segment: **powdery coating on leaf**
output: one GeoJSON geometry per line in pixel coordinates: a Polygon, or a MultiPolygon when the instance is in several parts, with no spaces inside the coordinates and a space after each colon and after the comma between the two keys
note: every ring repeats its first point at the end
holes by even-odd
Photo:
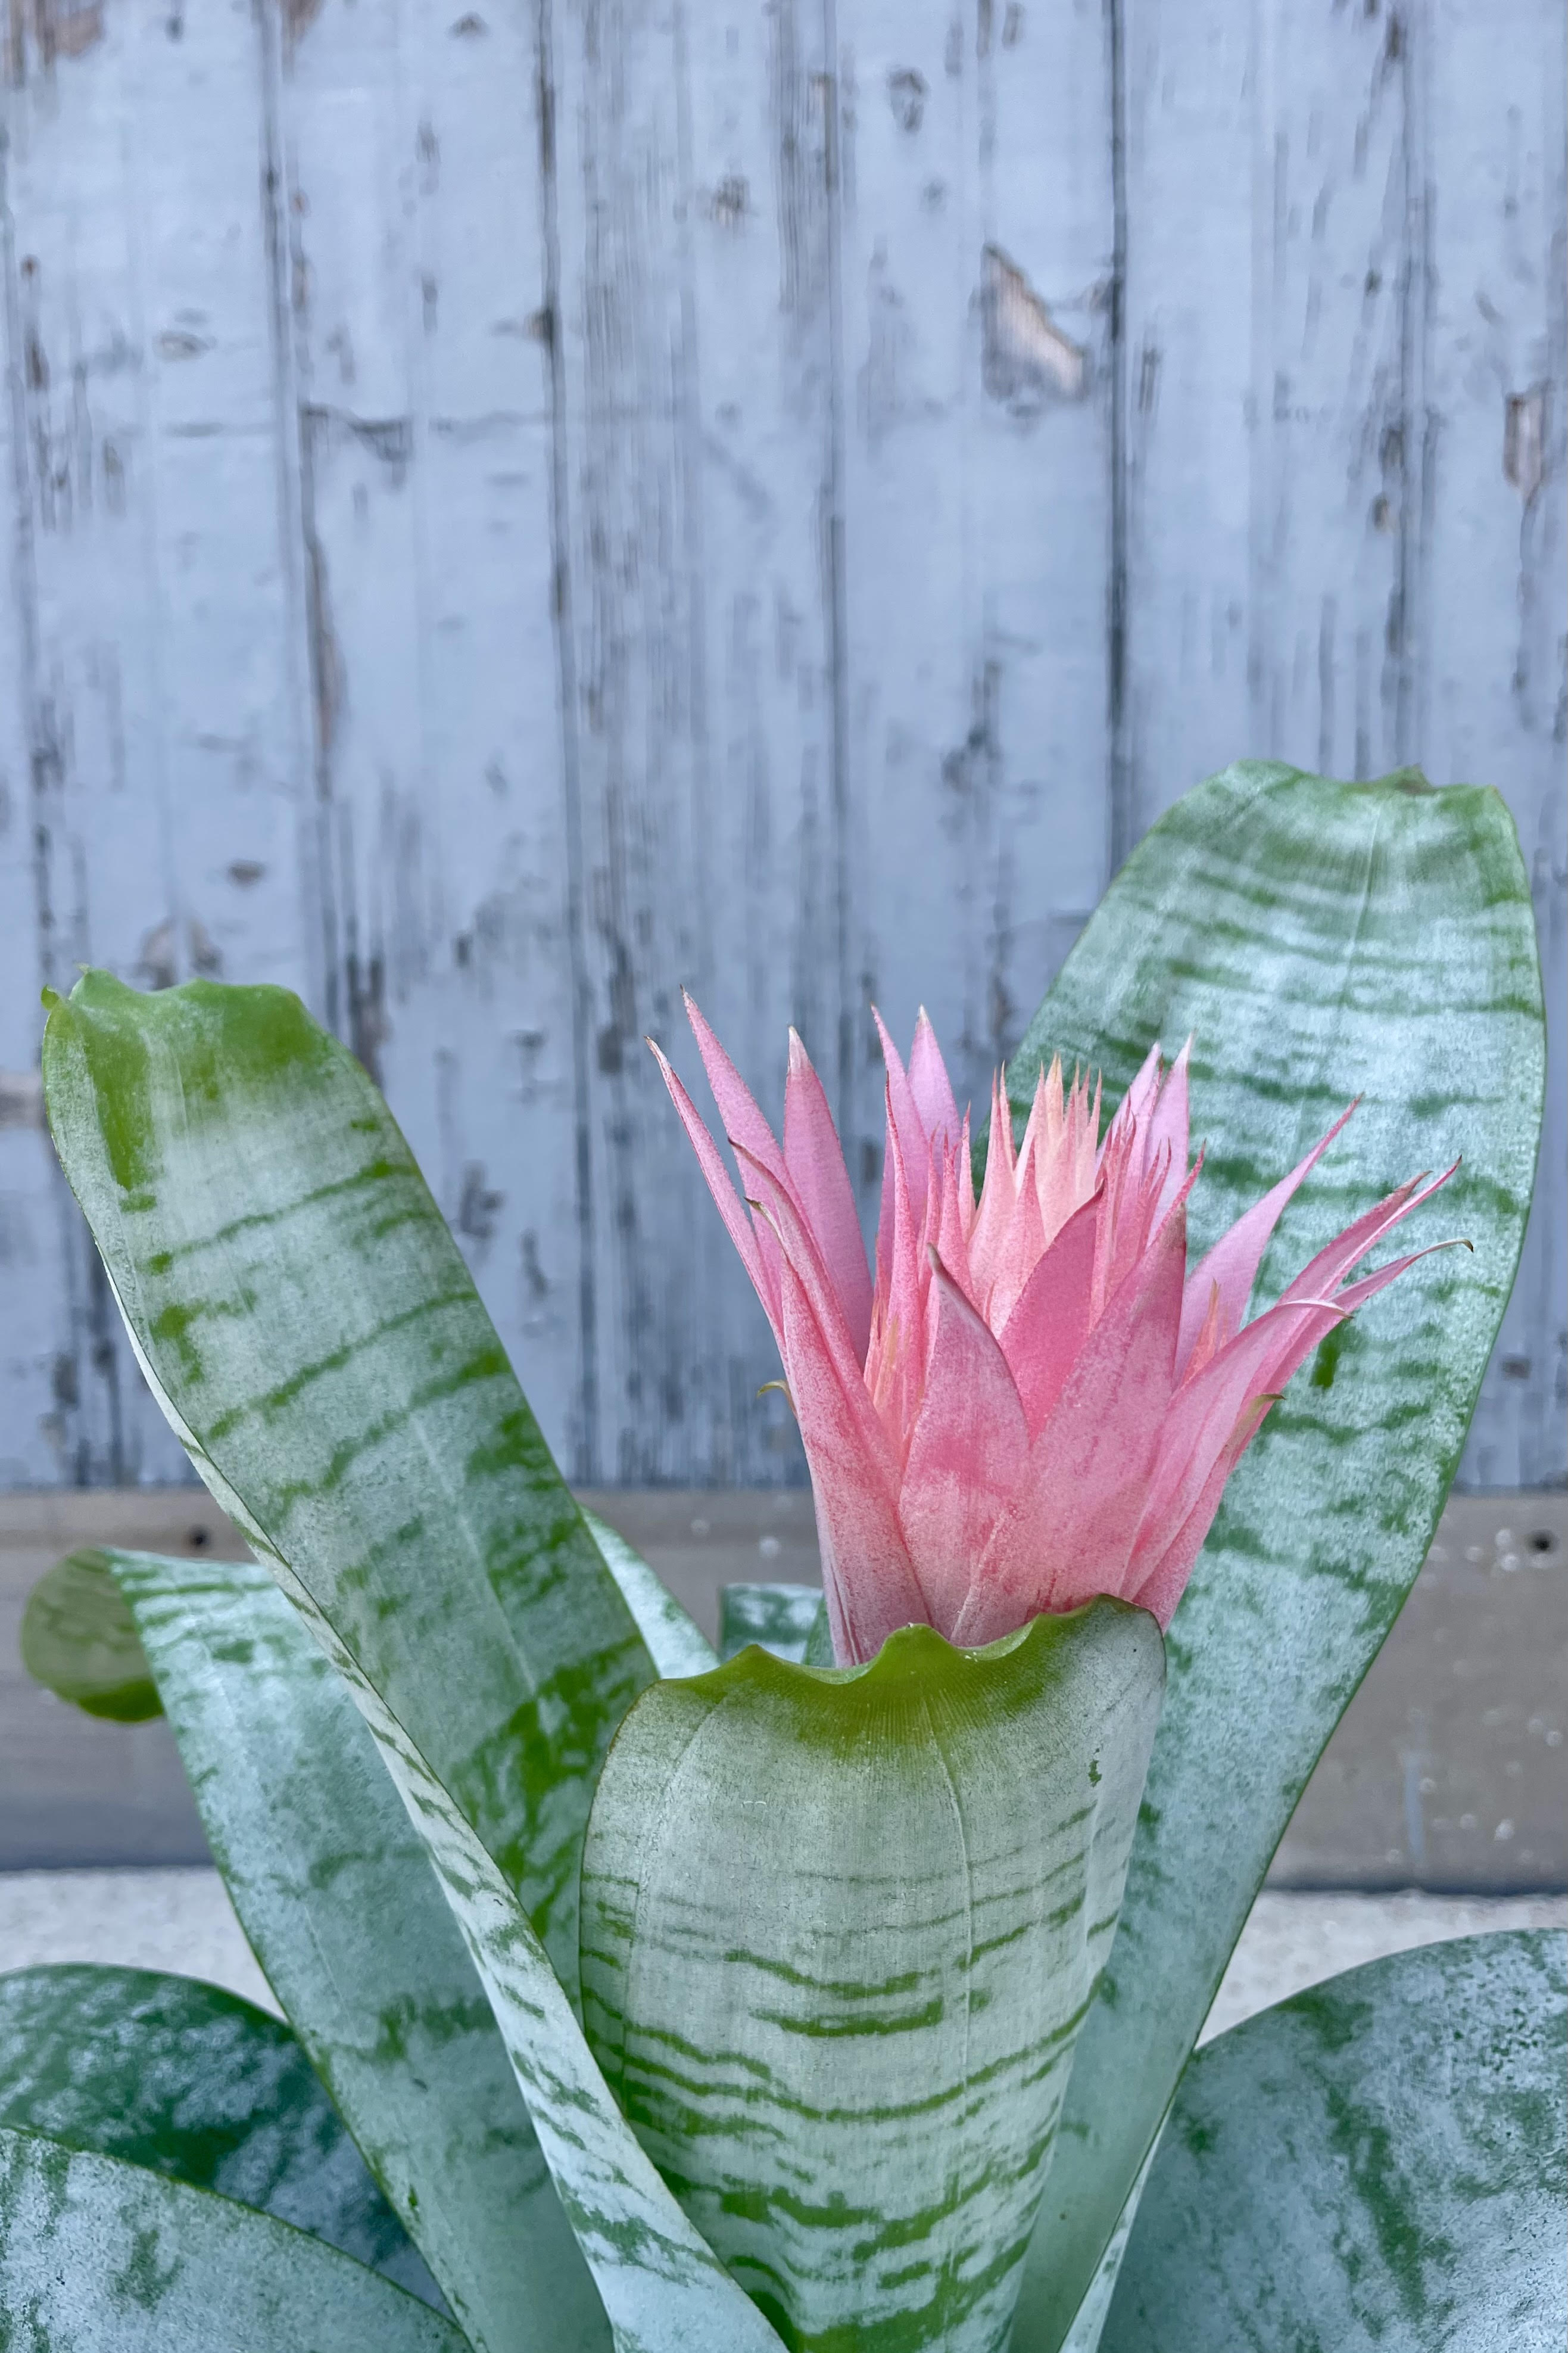
{"type": "Polygon", "coordinates": [[[1104,2353],[1197,2353],[1264,2342],[1331,2353],[1424,2353],[1443,2346],[1475,2353],[1558,2353],[1568,2333],[1562,2223],[1568,2169],[1563,2079],[1568,2052],[1561,1934],[1514,1931],[1417,1948],[1346,1973],[1247,2021],[1201,2051],[1183,2079],[1140,2210],[1103,2340],[1104,2353]]]}
{"type": "Polygon", "coordinates": [[[65,2353],[213,2353],[218,2344],[259,2353],[465,2353],[465,2339],[450,2323],[380,2275],[291,2226],[230,2200],[97,2153],[77,2150],[45,2136],[0,2127],[0,2317],[26,2329],[16,2343],[65,2353]]]}
{"type": "Polygon", "coordinates": [[[450,1911],[347,1686],[264,1567],[114,1552],[107,1557],[142,1630],[210,1844],[247,1936],[290,2023],[478,2353],[607,2353],[609,2329],[556,2197],[495,2022],[450,1911]]]}
{"type": "Polygon", "coordinates": [[[230,1992],[186,1978],[119,1968],[63,1965],[28,1968],[0,1977],[0,2123],[120,2158],[272,2214],[353,2256],[434,2305],[440,2301],[428,2274],[371,2176],[295,2037],[283,2023],[230,1992]]]}
{"type": "MultiPolygon", "coordinates": [[[[1017,2353],[1053,2353],[1068,2337],[1301,1788],[1405,1599],[1430,1543],[1514,1274],[1536,1163],[1544,1071],[1544,1029],[1528,877],[1508,811],[1490,790],[1414,790],[1408,776],[1348,786],[1272,765],[1244,764],[1204,784],[1164,817],[1125,864],[1032,1024],[1018,1060],[1032,1071],[1042,1050],[1103,1058],[1109,1085],[1130,1086],[1153,1035],[1195,1036],[1194,1078],[1214,1151],[1192,1208],[1206,1244],[1247,1210],[1354,1092],[1359,1112],[1298,1199],[1291,1220],[1309,1250],[1323,1246],[1414,1162],[1440,1168],[1464,1152],[1453,1189],[1455,1226],[1474,1240],[1396,1285],[1381,1313],[1348,1324],[1279,1407],[1267,1448],[1253,1449],[1232,1481],[1167,1638],[1168,1683],[1112,1957],[1078,2046],[1061,2132],[1075,2156],[1043,2201],[1015,2325],[1017,2353]]],[[[1277,1233],[1259,1279],[1275,1297],[1296,1270],[1277,1233]]]]}
{"type": "Polygon", "coordinates": [[[627,1704],[655,1672],[645,1643],[555,1467],[454,1241],[384,1101],[358,1062],[284,990],[195,982],[148,997],[91,971],[50,1012],[42,1053],[51,1130],[139,1354],[197,1467],[236,1492],[363,1664],[396,1681],[401,1707],[515,1885],[566,1979],[574,1968],[577,1861],[594,1772],[627,1704]]]}
{"type": "Polygon", "coordinates": [[[688,999],[698,1046],[741,1174],[743,1206],[685,1089],[657,1045],[653,1050],[716,1201],[771,1320],[811,1468],[835,1651],[840,1661],[869,1660],[897,1625],[925,1621],[961,1645],[982,1645],[1036,1617],[1108,1593],[1147,1608],[1167,1627],[1235,1467],[1286,1384],[1327,1333],[1414,1261],[1407,1256],[1352,1284],[1351,1270],[1439,1185],[1410,1180],[1365,1212],[1250,1325],[1245,1318],[1256,1272],[1281,1211],[1350,1118],[1351,1110],[1188,1272],[1185,1216],[1203,1158],[1189,1166],[1188,1047],[1167,1070],[1153,1044],[1102,1138],[1099,1084],[1043,1062],[1019,1143],[1000,1074],[994,1084],[984,1178],[977,1198],[971,1176],[970,1114],[960,1115],[934,1032],[922,1009],[907,1069],[878,1016],[887,1075],[887,1138],[874,1282],[868,1274],[847,1176],[825,1094],[799,1039],[791,1032],[783,1150],[713,1033],[688,999]]]}

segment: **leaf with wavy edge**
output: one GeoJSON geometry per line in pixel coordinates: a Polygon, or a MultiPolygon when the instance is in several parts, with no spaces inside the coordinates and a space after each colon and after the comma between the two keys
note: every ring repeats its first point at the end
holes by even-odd
{"type": "Polygon", "coordinates": [[[502,2042],[451,1913],[349,1690],[266,1569],[256,1565],[118,1553],[108,1554],[157,1679],[209,1842],[253,1949],[303,2046],[471,2340],[481,2353],[579,2353],[608,2346],[609,2328],[541,2154],[502,2042]]]}
{"type": "Polygon", "coordinates": [[[238,1493],[373,1682],[396,1682],[402,1715],[521,1896],[569,1984],[575,1968],[577,1859],[594,1778],[616,1724],[655,1670],[644,1642],[547,1450],[454,1242],[386,1106],[359,1063],[284,990],[195,982],[147,997],[90,972],[49,1012],[42,1057],[50,1129],[138,1349],[202,1472],[238,1493]]]}
{"type": "Polygon", "coordinates": [[[331,2244],[430,2303],[440,2301],[435,2284],[321,2087],[300,2044],[284,2023],[230,1991],[175,1975],[112,1967],[65,1964],[30,1968],[0,1977],[0,2125],[33,2131],[76,2148],[112,2156],[264,2211],[331,2244]]]}
{"type": "Polygon", "coordinates": [[[1568,2033],[1561,1932],[1503,1932],[1409,1950],[1340,1975],[1233,2028],[1200,2051],[1184,2076],[1138,2215],[1103,2339],[1105,2353],[1201,2353],[1253,2344],[1332,2348],[1332,2353],[1426,2353],[1449,2346],[1472,2353],[1559,2353],[1568,2336],[1563,2216],[1568,2194],[1568,2122],[1563,2094],[1568,2033]]]}
{"type": "Polygon", "coordinates": [[[78,2149],[40,2134],[0,2126],[0,2322],[5,2343],[43,2353],[467,2353],[466,2340],[453,2324],[374,2271],[275,2217],[107,2155],[78,2149]]]}
{"type": "Polygon", "coordinates": [[[1436,792],[1412,775],[1345,786],[1262,763],[1231,768],[1178,802],[1130,858],[1047,997],[1010,1069],[1016,1107],[1043,1056],[1102,1065],[1111,1101],[1131,1081],[1154,1037],[1173,1051],[1191,1031],[1194,1134],[1210,1146],[1193,1205],[1194,1256],[1291,1166],[1357,1093],[1363,1104],[1289,1209],[1260,1273],[1266,1300],[1349,1219],[1415,1168],[1465,1162],[1412,1241],[1461,1232],[1476,1246],[1426,1261],[1323,1345],[1237,1472],[1169,1634],[1170,1681],[1115,1948],[1075,2058],[1058,2161],[1043,2203],[1013,2338],[1015,2353],[1050,2353],[1066,2338],[1187,2059],[1258,1884],[1317,1757],[1388,1630],[1430,1544],[1514,1274],[1533,1179],[1544,1070],[1543,1024],[1529,890],[1511,821],[1495,793],[1461,786],[1436,792]]]}
{"type": "Polygon", "coordinates": [[[582,1970],[587,2032],[612,2089],[689,2215],[793,2347],[873,2353],[987,2353],[1005,2328],[1079,2026],[1112,1932],[1163,1683],[1163,1642],[1150,1615],[1104,1599],[1070,1616],[1043,1618],[984,1651],[955,1651],[927,1626],[896,1630],[868,1666],[817,1672],[751,1646],[713,1674],[651,1687],[627,1715],[603,1769],[584,1848],[582,1970]]]}

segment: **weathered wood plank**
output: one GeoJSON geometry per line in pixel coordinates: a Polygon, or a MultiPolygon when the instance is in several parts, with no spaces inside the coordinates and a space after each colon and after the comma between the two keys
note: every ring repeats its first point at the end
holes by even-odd
{"type": "MultiPolygon", "coordinates": [[[[149,0],[102,10],[45,9],[18,19],[5,102],[8,215],[6,310],[13,427],[22,448],[12,518],[24,654],[18,697],[27,717],[40,976],[68,987],[77,962],[91,957],[153,985],[198,972],[297,981],[303,972],[294,685],[278,585],[282,565],[266,257],[256,196],[261,164],[254,19],[232,0],[185,17],[149,0]]],[[[56,1475],[80,1480],[177,1476],[184,1461],[135,1376],[85,1235],[70,1219],[52,1366],[56,1475]]]]}
{"type": "MultiPolygon", "coordinates": [[[[1120,853],[1176,792],[1241,751],[1352,772],[1418,757],[1436,778],[1493,776],[1511,801],[1535,871],[1553,1009],[1564,986],[1563,18],[1542,0],[1441,0],[1238,12],[1220,0],[1062,0],[1062,5],[539,0],[526,12],[370,0],[223,0],[189,16],[172,0],[50,1],[16,16],[4,101],[11,562],[0,607],[0,1268],[9,1280],[0,1386],[0,1480],[172,1476],[180,1462],[144,1402],[36,1124],[33,987],[89,955],[146,983],[200,970],[297,984],[383,1075],[558,1449],[585,1478],[765,1482],[801,1475],[764,1330],[670,1118],[640,1037],[682,1041],[678,986],[690,983],[777,1113],[785,1023],[798,1021],[829,1082],[869,1220],[881,1122],[870,1001],[905,1035],[923,998],[971,1091],[980,1092],[1120,853]]],[[[1482,1482],[1563,1475],[1563,1032],[1558,1024],[1542,1209],[1466,1466],[1482,1482]]]]}
{"type": "Polygon", "coordinates": [[[37,1066],[40,912],[36,848],[33,751],[37,723],[31,517],[17,305],[18,278],[9,188],[13,159],[0,153],[0,257],[7,299],[0,322],[6,364],[6,397],[0,408],[0,476],[12,525],[0,574],[0,1488],[50,1483],[70,1474],[58,1387],[69,1393],[77,1366],[66,1349],[67,1234],[64,1202],[45,1134],[37,1066]]]}
{"type": "Polygon", "coordinates": [[[1550,1482],[1563,1477],[1562,576],[1562,25],[1528,0],[1501,12],[1477,0],[1238,13],[1210,0],[1123,0],[1128,262],[1124,386],[1126,632],[1118,765],[1134,832],[1202,775],[1239,754],[1273,754],[1334,774],[1368,776],[1415,761],[1436,781],[1494,781],[1510,802],[1536,869],[1554,1038],[1552,1120],[1524,1273],[1479,1411],[1463,1476],[1481,1485],[1550,1482]],[[1506,479],[1508,448],[1531,491],[1506,479]]]}
{"type": "Polygon", "coordinates": [[[548,184],[558,281],[563,673],[570,695],[567,781],[581,847],[582,944],[590,1010],[584,1085],[590,1128],[598,1435],[582,1464],[604,1480],[773,1479],[799,1465],[783,1401],[753,1395],[772,1370],[764,1326],[701,1188],[641,1036],[651,1029],[694,1071],[677,988],[688,981],[777,1115],[787,1020],[798,1018],[832,1085],[843,1032],[842,821],[832,732],[828,107],[821,21],[804,6],[710,10],[617,4],[552,6],[550,68],[555,134],[548,184]]]}
{"type": "MultiPolygon", "coordinates": [[[[960,1088],[978,1103],[1107,879],[1110,307],[1114,242],[1108,49],[1100,6],[892,6],[884,0],[838,0],[842,195],[843,625],[857,971],[906,1046],[922,1000],[939,1028],[960,1088]]],[[[880,1065],[863,1052],[857,1115],[868,1138],[881,1138],[880,1065]]]]}
{"type": "Polygon", "coordinates": [[[551,329],[541,207],[536,27],[522,11],[408,10],[389,0],[300,13],[274,26],[274,79],[290,337],[289,396],[296,404],[319,806],[325,1015],[383,1082],[453,1225],[552,1442],[570,1459],[584,1442],[574,1139],[578,1119],[558,681],[552,633],[551,329]]]}
{"type": "Polygon", "coordinates": [[[1431,194],[1429,414],[1434,439],[1421,629],[1426,648],[1424,755],[1434,777],[1494,782],[1509,800],[1532,873],[1549,1024],[1548,1112],[1535,1202],[1517,1284],[1472,1429],[1463,1476],[1486,1487],[1562,1483],[1568,1473],[1568,807],[1563,769],[1568,718],[1568,331],[1565,327],[1568,17],[1524,0],[1446,0],[1433,12],[1427,104],[1431,194]]]}

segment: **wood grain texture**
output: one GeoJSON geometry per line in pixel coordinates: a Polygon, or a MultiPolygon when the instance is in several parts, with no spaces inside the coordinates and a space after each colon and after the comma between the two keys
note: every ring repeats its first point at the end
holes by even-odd
{"type": "Polygon", "coordinates": [[[1328,774],[1362,776],[1417,762],[1436,782],[1490,781],[1508,800],[1534,873],[1553,1052],[1541,1186],[1514,1303],[1478,1410],[1461,1476],[1475,1486],[1560,1483],[1567,1472],[1562,1179],[1564,1153],[1564,722],[1563,417],[1563,31],[1562,16],[1528,1],[1446,0],[1239,11],[1218,0],[1123,0],[1128,259],[1122,437],[1126,458],[1125,641],[1115,749],[1131,837],[1239,742],[1328,774]]]}
{"type": "MultiPolygon", "coordinates": [[[[294,985],[379,1075],[455,1229],[553,1447],[584,1481],[789,1483],[804,1475],[761,1316],[710,1208],[640,1040],[650,1030],[692,1071],[678,990],[689,985],[776,1115],[786,1022],[798,1023],[828,1083],[868,1218],[879,1186],[880,1089],[869,1005],[906,1036],[922,1000],[969,1089],[1013,1043],[1118,859],[1187,785],[1243,752],[1357,775],[1418,759],[1436,780],[1495,780],[1532,860],[1552,1019],[1565,1000],[1563,23],[1552,0],[1089,0],[453,1],[367,0],[43,0],[15,16],[1,100],[7,552],[0,603],[0,1482],[74,1484],[177,1477],[182,1461],[143,1396],[37,1122],[35,990],[90,958],[146,987],[199,971],[294,985]]],[[[1542,1201],[1465,1468],[1482,1485],[1561,1482],[1564,1459],[1564,1030],[1557,1022],[1542,1201]]]]}

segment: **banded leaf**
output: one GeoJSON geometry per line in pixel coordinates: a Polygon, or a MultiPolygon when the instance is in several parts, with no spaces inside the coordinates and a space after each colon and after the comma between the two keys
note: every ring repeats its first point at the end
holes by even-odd
{"type": "Polygon", "coordinates": [[[195,983],[142,996],[102,973],[89,973],[50,1010],[42,1055],[51,1131],[145,1367],[175,1427],[220,1503],[231,1498],[373,1679],[396,1683],[399,1710],[513,1883],[569,1982],[575,1965],[577,1865],[592,1780],[616,1722],[655,1669],[630,1614],[545,1446],[451,1236],[381,1097],[357,1061],[284,990],[195,983]]]}
{"type": "Polygon", "coordinates": [[[1068,1617],[1044,1618],[982,1652],[955,1651],[929,1627],[895,1631],[869,1666],[817,1672],[751,1647],[712,1675],[651,1688],[626,1719],[602,1774],[584,1854],[583,1981],[588,2034],[611,2087],[688,2212],[792,2348],[883,2353],[994,2348],[1005,2331],[1080,2021],[1111,1935],[1162,1686],[1162,1639],[1149,1615],[1104,1599],[1068,1617]]]}
{"type": "Polygon", "coordinates": [[[609,2328],[544,2163],[487,2000],[426,1855],[347,1687],[267,1570],[254,1564],[109,1554],[155,1673],[209,1841],[250,1943],[310,2060],[479,2353],[588,2353],[609,2343],[609,2328]]]}
{"type": "Polygon", "coordinates": [[[338,2248],[432,2304],[440,2300],[426,2269],[369,2172],[296,2039],[285,2024],[229,1991],[179,1976],[109,1967],[58,1964],[0,1976],[0,2124],[37,2133],[74,2148],[111,2156],[268,2213],[338,2248]]]}
{"type": "Polygon", "coordinates": [[[1114,1098],[1158,1035],[1173,1049],[1192,1032],[1193,1130],[1210,1148],[1192,1205],[1194,1253],[1298,1160],[1354,1095],[1362,1107],[1288,1209],[1262,1269],[1258,1295],[1270,1298],[1326,1239],[1415,1167],[1464,1162],[1410,1245],[1459,1232],[1475,1247],[1429,1259],[1323,1345],[1238,1470],[1169,1633],[1170,1682],[1114,1951],[1075,2059],[1058,2162],[1046,2195],[1014,2336],[1015,2353],[1051,2353],[1066,2337],[1159,2126],[1267,1865],[1320,1752],[1382,1641],[1422,1561],[1445,1498],[1517,1263],[1534,1173],[1544,1068],[1542,1012],[1529,891],[1510,818],[1495,793],[1463,786],[1433,791],[1414,771],[1367,785],[1342,785],[1278,765],[1247,763],[1208,781],[1171,809],[1128,860],[1034,1020],[1010,1075],[1020,1103],[1043,1056],[1100,1065],[1114,1098]]]}
{"type": "Polygon", "coordinates": [[[323,2242],[266,2213],[128,2162],[30,2132],[0,2126],[0,2342],[43,2353],[468,2353],[461,2331],[419,2299],[323,2242]]]}
{"type": "Polygon", "coordinates": [[[497,2020],[563,2205],[625,2353],[758,2353],[776,2341],[650,2167],[600,2078],[542,1936],[576,1919],[576,1861],[587,1788],[615,1718],[654,1665],[594,1541],[556,1475],[407,1150],[364,1076],[284,992],[192,985],[147,999],[91,974],[50,1014],[43,1059],[52,1126],[155,1396],[214,1493],[345,1678],[437,1870],[497,2020]],[[322,1299],[345,1337],[327,1351],[308,1319],[312,1250],[338,1252],[322,1299]],[[386,1318],[403,1293],[416,1347],[386,1318]],[[324,1459],[314,1412],[342,1435],[324,1459]],[[526,1694],[504,1721],[491,1704],[510,1688],[526,1694]]]}
{"type": "Polygon", "coordinates": [[[348,1681],[437,1871],[489,2000],[562,2200],[599,2290],[618,2353],[774,2353],[777,2337],[689,2221],[640,2147],[595,2063],[573,2008],[519,1900],[464,1814],[381,1695],[319,1617],[314,1630],[348,1681]]]}
{"type": "Polygon", "coordinates": [[[1538,1931],[1492,1934],[1405,1952],[1339,1976],[1226,2032],[1198,2053],[1184,2075],[1135,2223],[1103,2340],[1106,2353],[1213,2353],[1219,2347],[1288,2346],[1303,2353],[1559,2353],[1568,2336],[1563,2215],[1568,2197],[1568,2115],[1562,2096],[1568,2042],[1563,1935],[1538,1931]]]}

